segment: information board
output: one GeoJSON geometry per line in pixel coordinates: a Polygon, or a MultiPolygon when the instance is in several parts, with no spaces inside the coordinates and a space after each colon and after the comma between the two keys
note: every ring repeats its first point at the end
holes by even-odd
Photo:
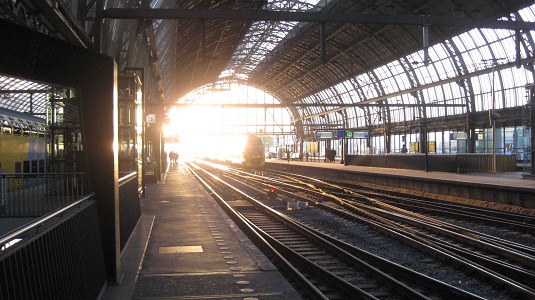
{"type": "Polygon", "coordinates": [[[369,138],[369,133],[365,131],[352,131],[349,130],[345,131],[345,137],[348,138],[362,139],[366,139],[369,138]]]}
{"type": "Polygon", "coordinates": [[[316,134],[316,139],[332,139],[333,137],[333,132],[331,131],[317,131],[316,134]]]}

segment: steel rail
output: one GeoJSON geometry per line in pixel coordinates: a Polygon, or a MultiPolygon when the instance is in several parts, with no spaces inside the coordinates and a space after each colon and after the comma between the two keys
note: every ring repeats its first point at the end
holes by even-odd
{"type": "MultiPolygon", "coordinates": [[[[378,265],[382,269],[388,269],[397,275],[412,283],[416,282],[423,285],[430,286],[438,293],[450,296],[454,295],[459,298],[471,298],[476,296],[454,287],[404,267],[381,258],[374,255],[372,259],[368,253],[348,244],[338,241],[320,232],[308,227],[304,233],[313,232],[312,237],[319,236],[334,243],[342,243],[343,247],[338,245],[348,252],[361,259],[364,257],[366,262],[373,261],[373,265],[378,265]]],[[[251,180],[269,187],[274,180],[234,169],[230,169],[225,167],[225,171],[234,175],[240,175],[239,179],[228,177],[226,178],[237,181],[242,185],[244,180],[251,180]]],[[[303,224],[267,207],[263,204],[253,199],[252,200],[255,204],[272,212],[272,217],[277,218],[282,222],[289,225],[296,224],[297,230],[303,231],[300,226],[304,226],[303,224]]],[[[220,178],[224,177],[224,174],[219,174],[220,178]]],[[[208,165],[217,166],[214,164],[208,163],[208,165]]],[[[264,191],[257,189],[262,194],[264,191]]],[[[232,188],[230,184],[226,184],[232,188]]],[[[247,197],[244,193],[242,195],[247,197]]]]}
{"type": "MultiPolygon", "coordinates": [[[[362,215],[375,221],[382,223],[392,231],[396,231],[407,238],[417,239],[427,246],[431,246],[449,255],[442,257],[450,259],[454,258],[458,262],[463,261],[470,268],[478,271],[492,279],[505,284],[513,290],[519,291],[531,297],[535,297],[535,290],[532,288],[503,276],[500,272],[507,272],[509,274],[516,274],[514,278],[527,278],[522,281],[529,284],[533,282],[533,272],[522,270],[517,267],[510,267],[501,263],[497,260],[487,260],[487,263],[496,267],[500,271],[495,271],[488,269],[469,260],[444,247],[444,245],[451,246],[448,244],[440,244],[433,242],[430,237],[404,226],[400,229],[397,225],[386,218],[392,215],[382,211],[367,207],[361,204],[353,205],[348,203],[342,199],[327,194],[323,189],[315,188],[318,193],[323,197],[327,197],[334,202],[356,214],[362,215]],[[375,216],[375,211],[383,215],[382,217],[375,216]]],[[[533,258],[521,253],[517,255],[504,244],[503,248],[490,246],[505,255],[515,257],[516,260],[531,265],[534,263],[533,258]]],[[[335,211],[340,215],[348,214],[318,202],[316,205],[325,209],[335,211]]],[[[301,178],[307,178],[317,183],[322,182],[321,180],[301,175],[297,176],[301,178]]],[[[276,172],[281,176],[288,176],[286,173],[276,172]]],[[[477,239],[468,239],[473,243],[477,243],[477,239]]],[[[409,219],[403,218],[402,222],[409,219]]],[[[309,188],[312,185],[306,184],[309,188]]],[[[400,215],[396,215],[398,219],[400,215]]],[[[442,232],[450,234],[446,231],[442,232]]],[[[484,245],[489,246],[485,242],[484,245]]]]}
{"type": "Polygon", "coordinates": [[[200,174],[194,170],[194,165],[192,166],[181,162],[184,168],[194,175],[194,176],[213,196],[216,201],[231,218],[257,245],[262,244],[258,247],[266,252],[273,258],[275,258],[280,265],[284,266],[285,271],[291,274],[292,279],[299,283],[301,287],[306,288],[307,293],[316,299],[328,299],[323,293],[289,262],[273,247],[252,227],[250,225],[241,214],[236,213],[226,202],[200,174]]]}
{"type": "Polygon", "coordinates": [[[400,196],[374,192],[375,191],[359,191],[360,194],[370,197],[376,197],[380,198],[382,202],[399,207],[405,207],[419,211],[424,210],[427,212],[432,211],[438,214],[455,217],[466,217],[477,220],[481,220],[495,225],[507,226],[526,233],[531,233],[535,232],[535,217],[526,215],[488,209],[481,207],[477,207],[456,203],[453,204],[442,201],[437,201],[436,199],[428,200],[424,197],[415,198],[411,198],[407,195],[400,196]]]}
{"type": "MultiPolygon", "coordinates": [[[[459,234],[469,237],[474,237],[481,241],[487,242],[502,247],[513,248],[528,255],[535,255],[535,248],[529,247],[479,232],[424,216],[412,212],[398,207],[392,202],[386,203],[382,200],[377,202],[376,198],[382,198],[393,199],[401,201],[416,201],[420,204],[427,204],[422,209],[428,211],[431,206],[447,207],[451,211],[454,207],[456,212],[469,210],[473,213],[461,216],[466,217],[470,217],[478,221],[483,220],[491,223],[495,225],[510,225],[516,228],[525,229],[529,233],[535,232],[535,225],[531,224],[535,222],[535,218],[525,215],[514,214],[507,212],[500,212],[471,207],[467,205],[458,205],[450,203],[445,203],[439,206],[437,202],[430,203],[425,203],[420,199],[409,199],[405,197],[398,197],[389,195],[375,191],[357,191],[353,188],[325,181],[314,179],[316,182],[328,185],[340,190],[340,193],[344,196],[343,192],[357,198],[364,200],[374,205],[390,211],[406,214],[418,219],[421,219],[433,223],[442,228],[446,228],[459,234]],[[508,219],[515,217],[519,220],[509,222],[508,219]],[[477,216],[476,212],[482,212],[477,216]],[[526,224],[527,220],[532,222],[526,224]]],[[[436,208],[435,211],[440,211],[436,208]]]]}
{"type": "MultiPolygon", "coordinates": [[[[466,220],[467,219],[494,225],[495,226],[504,226],[512,229],[516,231],[530,234],[535,232],[535,224],[525,222],[534,219],[529,216],[523,216],[516,214],[506,213],[500,214],[502,217],[494,216],[494,211],[488,211],[471,208],[465,205],[452,206],[433,203],[423,200],[414,199],[414,203],[409,202],[413,200],[407,198],[387,196],[392,198],[386,198],[381,201],[387,204],[398,207],[405,210],[424,212],[428,214],[434,213],[440,215],[466,220]],[[518,218],[518,220],[508,220],[507,217],[514,218],[518,218]],[[526,221],[520,221],[523,217],[526,221]],[[398,198],[399,201],[393,200],[398,198]]],[[[497,246],[511,248],[535,257],[535,248],[524,245],[499,238],[459,226],[450,224],[450,228],[456,228],[455,231],[466,236],[477,236],[477,239],[497,246]]]]}
{"type": "MultiPolygon", "coordinates": [[[[278,219],[282,223],[290,227],[294,230],[303,234],[308,238],[320,241],[324,249],[327,247],[338,255],[343,256],[345,261],[352,264],[357,268],[361,269],[364,268],[366,273],[371,274],[375,278],[379,278],[381,282],[386,282],[389,287],[395,289],[397,293],[405,295],[411,299],[429,299],[410,287],[378,269],[372,266],[344,250],[332,244],[318,236],[312,229],[305,227],[284,215],[270,208],[234,186],[225,182],[218,176],[211,174],[208,171],[202,170],[212,176],[217,180],[245,198],[259,208],[265,213],[269,213],[270,217],[278,219]]],[[[336,282],[335,284],[340,288],[346,289],[352,294],[358,293],[365,297],[370,297],[374,298],[345,280],[333,274],[327,270],[318,266],[301,255],[297,253],[276,239],[274,239],[272,245],[276,245],[278,250],[292,256],[295,259],[299,261],[299,264],[306,264],[308,268],[314,268],[314,272],[318,272],[324,277],[336,282]]],[[[263,233],[264,238],[268,238],[269,234],[263,233]]],[[[454,288],[449,285],[448,288],[454,288]]]]}
{"type": "MultiPolygon", "coordinates": [[[[449,261],[465,264],[469,269],[478,271],[484,276],[491,278],[496,281],[508,285],[510,289],[533,295],[535,291],[530,287],[502,275],[501,273],[506,273],[516,279],[522,280],[521,282],[529,284],[533,281],[533,272],[507,264],[501,262],[492,258],[484,260],[479,256],[473,252],[469,256],[480,263],[484,261],[487,266],[491,266],[495,269],[500,271],[495,271],[466,258],[467,255],[462,256],[459,248],[455,249],[450,247],[450,245],[438,241],[423,233],[407,227],[403,225],[400,229],[399,224],[386,219],[393,214],[381,210],[361,204],[352,205],[342,199],[326,193],[324,189],[316,187],[310,183],[306,183],[301,180],[295,180],[293,181],[306,186],[306,189],[287,182],[271,179],[271,184],[275,183],[279,184],[278,191],[292,197],[296,198],[295,191],[284,191],[283,186],[294,189],[302,189],[306,192],[310,192],[309,189],[314,189],[318,197],[327,198],[347,209],[355,213],[363,215],[370,219],[384,224],[391,230],[397,232],[406,238],[413,238],[425,245],[430,246],[435,249],[428,253],[432,254],[432,251],[442,251],[448,255],[441,256],[449,261]],[[376,213],[383,215],[380,218],[376,213]]],[[[442,222],[435,222],[430,218],[412,214],[423,222],[426,221],[431,222],[428,225],[440,234],[453,236],[470,244],[477,245],[487,251],[491,248],[505,256],[510,257],[514,260],[530,265],[533,261],[532,257],[520,253],[516,253],[505,245],[497,247],[473,238],[477,233],[471,234],[464,237],[462,233],[469,230],[461,228],[460,235],[450,231],[441,230],[440,226],[448,227],[449,224],[442,222]]],[[[395,215],[399,222],[403,222],[409,220],[414,225],[421,227],[416,221],[395,215]]],[[[324,181],[301,175],[297,176],[318,183],[326,184],[324,181]]],[[[275,172],[282,177],[292,178],[287,173],[275,172]]],[[[359,195],[364,198],[375,204],[380,203],[375,200],[359,195]]],[[[319,207],[324,207],[324,205],[319,202],[315,204],[319,207]]],[[[302,198],[303,201],[310,201],[310,199],[302,198]]],[[[325,210],[332,207],[325,206],[325,210]]],[[[353,193],[354,196],[359,193],[353,193]]]]}
{"type": "MultiPolygon", "coordinates": [[[[438,220],[404,209],[398,207],[394,205],[380,201],[365,195],[359,191],[351,190],[345,187],[343,188],[334,184],[328,183],[334,187],[345,190],[344,191],[367,201],[373,205],[385,210],[429,223],[420,223],[433,231],[440,234],[444,233],[451,237],[459,237],[459,240],[479,247],[486,250],[491,249],[502,255],[535,268],[535,248],[528,247],[489,235],[449,223],[438,220]]],[[[494,224],[511,224],[508,222],[496,222],[498,218],[491,218],[494,224]]],[[[412,225],[421,227],[419,222],[408,220],[412,225]]],[[[475,220],[486,220],[484,216],[480,216],[475,220]]],[[[535,226],[530,226],[527,228],[535,229],[535,226]]],[[[379,213],[385,215],[384,211],[379,213]]],[[[514,225],[522,225],[517,223],[514,225]]],[[[378,196],[378,193],[373,194],[378,196]]]]}
{"type": "MultiPolygon", "coordinates": [[[[265,240],[269,240],[269,245],[284,257],[285,261],[292,262],[296,269],[298,269],[302,266],[306,266],[306,268],[309,272],[309,274],[320,274],[322,278],[316,278],[318,282],[325,283],[320,279],[328,279],[335,286],[330,290],[334,291],[339,288],[343,289],[346,297],[351,297],[351,295],[359,295],[359,298],[368,299],[377,299],[377,298],[354,286],[334,275],[326,269],[322,268],[306,259],[291,249],[285,246],[267,234],[256,225],[245,217],[240,213],[241,218],[247,223],[249,227],[254,228],[255,233],[262,237],[265,240]]],[[[219,184],[223,184],[224,186],[228,187],[244,196],[250,200],[254,200],[252,197],[229,185],[216,176],[194,164],[189,163],[197,169],[202,171],[213,180],[219,184]]],[[[301,275],[303,271],[299,271],[301,275]]],[[[226,205],[231,209],[229,205],[226,205]]]]}
{"type": "MultiPolygon", "coordinates": [[[[440,281],[397,264],[393,264],[392,262],[362,250],[361,249],[330,236],[319,231],[314,231],[316,234],[358,257],[373,265],[378,267],[383,270],[390,270],[410,281],[415,281],[421,284],[432,287],[438,291],[442,291],[443,294],[453,298],[460,299],[467,297],[469,298],[473,297],[477,298],[477,295],[472,295],[464,291],[440,281]]],[[[377,226],[382,226],[378,222],[377,226]]],[[[303,202],[307,199],[302,198],[303,202]]],[[[301,223],[297,221],[291,220],[294,222],[301,223]]]]}

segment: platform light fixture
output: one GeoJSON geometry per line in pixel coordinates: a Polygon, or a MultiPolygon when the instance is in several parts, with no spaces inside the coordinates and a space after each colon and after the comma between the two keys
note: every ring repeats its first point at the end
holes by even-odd
{"type": "Polygon", "coordinates": [[[482,59],[481,62],[486,64],[491,63],[491,71],[492,75],[491,84],[491,103],[492,107],[489,111],[489,122],[492,129],[492,172],[495,173],[497,172],[496,167],[496,135],[495,112],[495,68],[498,64],[498,62],[502,60],[506,60],[506,58],[493,58],[491,59],[482,59]]]}

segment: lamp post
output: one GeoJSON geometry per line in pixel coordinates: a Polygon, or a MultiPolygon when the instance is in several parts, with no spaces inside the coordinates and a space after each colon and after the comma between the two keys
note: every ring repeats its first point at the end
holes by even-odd
{"type": "Polygon", "coordinates": [[[492,128],[492,172],[495,173],[497,172],[496,159],[496,134],[495,111],[495,68],[499,60],[505,60],[505,58],[494,58],[492,59],[484,59],[481,61],[485,63],[490,62],[492,63],[491,68],[492,75],[491,90],[491,103],[492,107],[489,113],[489,121],[492,128]]]}
{"type": "Polygon", "coordinates": [[[496,62],[497,61],[493,61],[492,66],[492,85],[491,83],[492,89],[491,95],[492,101],[492,107],[490,116],[490,120],[492,128],[492,172],[496,174],[496,126],[494,114],[495,106],[495,74],[494,69],[496,62]]]}

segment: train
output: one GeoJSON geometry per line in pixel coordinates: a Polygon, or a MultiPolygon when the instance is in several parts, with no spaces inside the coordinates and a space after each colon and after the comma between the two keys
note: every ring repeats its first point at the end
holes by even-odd
{"type": "Polygon", "coordinates": [[[0,172],[7,173],[46,173],[47,144],[47,129],[45,120],[28,114],[18,112],[3,108],[0,108],[0,172]]]}
{"type": "Polygon", "coordinates": [[[246,170],[253,170],[258,171],[263,170],[265,163],[265,147],[263,141],[258,137],[254,135],[248,135],[246,143],[243,152],[243,158],[242,167],[246,170]]]}

